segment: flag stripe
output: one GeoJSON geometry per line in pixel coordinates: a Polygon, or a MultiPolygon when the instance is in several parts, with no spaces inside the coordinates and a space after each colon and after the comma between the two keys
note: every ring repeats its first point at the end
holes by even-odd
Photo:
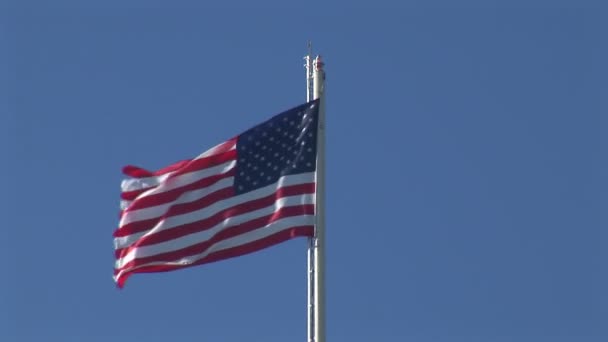
{"type": "Polygon", "coordinates": [[[143,196],[135,201],[134,205],[129,204],[127,208],[121,212],[119,225],[119,229],[122,228],[121,225],[126,225],[131,222],[137,222],[135,218],[138,214],[133,214],[143,210],[152,209],[145,215],[153,217],[153,212],[160,212],[159,216],[163,213],[153,208],[165,207],[181,203],[185,203],[195,195],[190,196],[188,191],[202,191],[199,195],[204,196],[204,188],[216,187],[216,184],[221,183],[226,179],[231,180],[230,187],[233,183],[233,177],[235,174],[235,169],[229,169],[225,172],[206,178],[197,181],[184,187],[155,195],[143,196]]]}
{"type": "MultiPolygon", "coordinates": [[[[183,160],[163,169],[153,172],[148,171],[134,166],[130,166],[126,168],[145,170],[143,171],[148,173],[145,175],[155,175],[150,177],[126,179],[122,181],[121,186],[122,191],[121,196],[120,209],[121,209],[119,217],[124,216],[124,210],[128,208],[132,202],[134,200],[143,193],[156,187],[166,180],[177,168],[191,162],[191,160],[183,160]]],[[[202,154],[197,158],[208,157],[217,154],[223,153],[232,150],[236,149],[236,138],[218,145],[202,154]]],[[[135,176],[138,174],[136,173],[131,176],[135,176]]]]}
{"type": "Polygon", "coordinates": [[[236,151],[232,150],[225,153],[208,157],[212,159],[201,159],[193,161],[188,165],[190,171],[186,172],[183,170],[168,175],[161,185],[137,190],[129,191],[121,193],[121,198],[128,200],[133,200],[142,196],[148,196],[154,194],[159,194],[167,191],[174,190],[215,174],[220,170],[226,170],[236,166],[236,151]]]}
{"type": "Polygon", "coordinates": [[[136,235],[134,234],[127,236],[115,237],[115,243],[116,249],[120,249],[128,247],[140,239],[145,239],[137,244],[141,245],[157,243],[207,229],[229,217],[247,213],[253,211],[258,210],[271,205],[277,200],[284,197],[315,193],[315,187],[313,183],[308,183],[280,188],[273,193],[265,197],[247,201],[242,201],[235,203],[231,200],[239,197],[231,197],[221,203],[217,203],[208,208],[194,212],[161,220],[149,229],[136,235]]]}
{"type": "Polygon", "coordinates": [[[123,288],[126,281],[132,274],[139,273],[167,272],[209,263],[236,257],[255,252],[261,250],[297,237],[312,236],[314,229],[314,225],[306,225],[304,226],[295,226],[289,229],[283,230],[261,239],[233,247],[215,251],[200,259],[190,264],[184,265],[175,265],[162,263],[158,263],[139,267],[134,269],[126,270],[121,272],[115,271],[115,278],[118,287],[123,288]]]}
{"type": "Polygon", "coordinates": [[[165,180],[166,180],[170,173],[166,173],[168,174],[163,174],[158,176],[141,178],[130,178],[124,179],[121,183],[121,192],[126,193],[133,191],[152,188],[157,186],[165,180]]]}
{"type": "MultiPolygon", "coordinates": [[[[204,219],[203,212],[210,216],[216,213],[216,210],[210,211],[204,208],[199,211],[199,216],[194,216],[195,213],[185,213],[180,217],[166,215],[156,218],[134,222],[118,229],[115,233],[116,248],[122,248],[126,243],[134,241],[148,234],[152,229],[157,234],[166,229],[176,228],[188,223],[195,223],[199,220],[204,219]],[[183,217],[188,214],[191,214],[190,219],[183,217]]],[[[234,191],[232,187],[228,187],[209,194],[204,200],[208,201],[210,206],[234,197],[234,191]]]]}
{"type": "MultiPolygon", "coordinates": [[[[277,183],[258,189],[242,195],[233,197],[226,193],[224,198],[209,198],[207,206],[201,206],[201,209],[183,215],[163,218],[162,224],[166,228],[174,227],[186,223],[193,222],[207,218],[214,214],[230,208],[236,207],[244,203],[251,202],[255,205],[256,201],[264,200],[268,201],[269,197],[274,199],[278,195],[288,196],[292,194],[298,194],[298,189],[304,193],[309,193],[314,190],[314,185],[315,173],[305,173],[303,174],[285,176],[281,177],[277,183]],[[280,189],[298,185],[301,187],[294,190],[280,190],[280,189]]],[[[117,237],[125,237],[154,228],[144,223],[138,225],[135,221],[127,225],[116,230],[114,236],[117,237]]],[[[127,243],[121,239],[117,239],[117,248],[123,248],[127,243]]]]}
{"type": "Polygon", "coordinates": [[[307,217],[314,214],[314,205],[301,205],[282,208],[271,214],[255,218],[251,220],[237,224],[226,225],[215,230],[201,238],[194,236],[187,236],[191,241],[180,241],[144,247],[135,247],[122,259],[117,260],[117,269],[126,269],[153,262],[161,261],[166,262],[172,262],[179,259],[201,254],[214,245],[221,241],[239,236],[244,237],[249,233],[261,228],[270,230],[273,224],[282,225],[291,225],[290,220],[298,220],[302,217],[307,217]]]}
{"type": "Polygon", "coordinates": [[[182,167],[186,164],[192,160],[182,160],[156,171],[149,171],[140,167],[135,166],[131,165],[125,166],[123,169],[123,174],[138,179],[152,179],[158,176],[172,172],[182,167]]]}
{"type": "MultiPolygon", "coordinates": [[[[193,160],[183,160],[159,170],[152,172],[146,170],[135,166],[128,166],[123,169],[123,172],[127,175],[133,178],[123,180],[121,187],[122,192],[129,192],[139,190],[147,190],[157,186],[167,179],[170,175],[193,160]]],[[[236,139],[232,139],[213,148],[200,155],[198,158],[207,157],[225,152],[230,150],[234,150],[236,146],[236,139]]]]}
{"type": "Polygon", "coordinates": [[[170,256],[160,256],[155,260],[135,259],[132,263],[121,268],[116,268],[115,273],[119,276],[123,272],[146,265],[157,263],[162,263],[172,265],[187,265],[195,262],[205,257],[211,253],[249,243],[259,240],[294,226],[302,226],[314,224],[314,215],[299,216],[291,217],[275,221],[261,229],[257,229],[228,238],[215,241],[203,251],[199,253],[191,255],[182,255],[178,253],[170,256]]]}
{"type": "Polygon", "coordinates": [[[209,186],[226,177],[234,176],[234,166],[237,161],[233,161],[214,168],[216,174],[211,174],[206,172],[202,175],[198,174],[188,174],[176,179],[167,185],[162,185],[151,190],[139,196],[136,201],[125,210],[125,215],[135,210],[145,208],[175,201],[185,192],[194,190],[209,186]]]}
{"type": "Polygon", "coordinates": [[[119,227],[124,228],[130,223],[167,216],[168,210],[172,207],[180,204],[196,202],[203,200],[210,194],[219,190],[230,187],[232,186],[234,181],[233,172],[225,174],[222,177],[216,177],[216,182],[211,184],[208,186],[200,189],[196,189],[189,192],[185,192],[182,196],[180,196],[173,202],[164,203],[139,209],[135,209],[125,212],[119,223],[119,227]]]}
{"type": "Polygon", "coordinates": [[[194,159],[180,169],[171,174],[169,178],[173,178],[182,175],[190,173],[207,168],[220,164],[227,161],[236,159],[237,155],[237,151],[233,149],[228,150],[228,151],[213,155],[204,157],[198,157],[194,159]]]}
{"type": "Polygon", "coordinates": [[[209,219],[196,222],[187,226],[164,231],[157,233],[145,234],[134,242],[131,246],[117,250],[116,258],[128,258],[130,253],[136,249],[142,252],[142,247],[146,247],[149,250],[168,250],[175,249],[176,245],[194,241],[202,241],[209,238],[225,227],[239,224],[262,217],[270,215],[275,212],[283,209],[292,207],[314,205],[314,195],[308,194],[281,198],[271,205],[267,206],[263,208],[235,215],[228,216],[231,212],[218,213],[209,219]]]}
{"type": "MultiPolygon", "coordinates": [[[[227,201],[212,208],[206,209],[210,206],[229,197],[234,196],[234,190],[230,187],[223,187],[223,189],[209,189],[216,190],[197,200],[183,203],[180,201],[173,202],[176,204],[163,205],[139,210],[138,213],[141,214],[139,218],[131,216],[129,221],[121,220],[121,225],[119,229],[123,235],[126,232],[144,231],[147,227],[151,228],[146,223],[156,219],[156,220],[172,218],[187,214],[195,217],[199,217],[205,213],[220,210],[226,205],[233,203],[239,203],[234,201],[227,201]]],[[[263,203],[270,203],[279,196],[296,193],[299,194],[298,191],[302,191],[302,193],[308,193],[308,191],[314,191],[314,184],[308,182],[308,185],[300,184],[296,186],[289,186],[281,188],[275,195],[270,194],[266,197],[260,198],[256,201],[267,200],[263,203]]],[[[175,219],[179,221],[182,219],[175,219]]]]}
{"type": "Polygon", "coordinates": [[[116,268],[114,273],[119,276],[120,273],[148,265],[159,263],[178,266],[189,265],[201,259],[214,252],[259,240],[295,226],[313,225],[314,221],[314,215],[300,215],[293,217],[289,217],[277,220],[262,228],[253,230],[227,238],[218,238],[201,252],[193,254],[182,253],[178,252],[173,254],[160,255],[150,258],[136,259],[121,268],[116,268]]]}
{"type": "Polygon", "coordinates": [[[122,181],[121,186],[121,198],[124,199],[132,200],[142,193],[146,191],[156,187],[167,179],[171,174],[171,173],[170,173],[155,177],[139,178],[126,179],[122,181]]]}
{"type": "Polygon", "coordinates": [[[133,201],[123,200],[121,198],[120,205],[120,209],[121,209],[120,213],[119,218],[123,216],[123,212],[132,202],[133,201]]]}

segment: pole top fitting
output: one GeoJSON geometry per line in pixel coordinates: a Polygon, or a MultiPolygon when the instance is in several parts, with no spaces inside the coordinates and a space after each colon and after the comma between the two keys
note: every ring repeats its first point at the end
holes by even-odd
{"type": "Polygon", "coordinates": [[[319,71],[323,70],[324,62],[323,63],[320,55],[318,55],[315,59],[313,63],[314,69],[318,71],[319,71]]]}

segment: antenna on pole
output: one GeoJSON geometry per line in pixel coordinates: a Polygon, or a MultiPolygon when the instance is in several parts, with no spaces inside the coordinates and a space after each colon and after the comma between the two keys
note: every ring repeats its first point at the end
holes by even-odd
{"type": "Polygon", "coordinates": [[[312,42],[309,40],[307,43],[307,50],[308,54],[304,58],[305,62],[306,74],[306,88],[307,86],[306,101],[308,102],[313,100],[313,81],[312,76],[313,70],[312,66],[313,62],[312,51],[312,42]]]}

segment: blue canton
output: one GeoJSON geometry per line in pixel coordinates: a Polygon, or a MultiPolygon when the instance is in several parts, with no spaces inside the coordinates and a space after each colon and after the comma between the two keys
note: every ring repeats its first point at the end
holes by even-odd
{"type": "Polygon", "coordinates": [[[313,101],[289,110],[275,116],[269,120],[246,131],[238,137],[237,146],[237,158],[236,173],[234,185],[237,194],[248,192],[277,182],[281,176],[312,172],[316,170],[316,154],[318,107],[318,101],[313,101]]]}

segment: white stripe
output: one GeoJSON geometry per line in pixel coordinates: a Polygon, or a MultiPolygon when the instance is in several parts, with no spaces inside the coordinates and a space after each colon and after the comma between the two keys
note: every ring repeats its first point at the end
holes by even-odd
{"type": "Polygon", "coordinates": [[[151,234],[182,225],[202,220],[210,217],[218,212],[235,206],[244,203],[273,194],[280,188],[287,186],[314,182],[315,176],[315,172],[284,176],[280,178],[278,182],[259,189],[223,200],[215,203],[205,208],[180,215],[169,217],[161,220],[153,227],[149,231],[132,234],[122,237],[118,237],[114,239],[115,247],[117,249],[125,248],[131,245],[145,234],[151,234]]]}
{"type": "Polygon", "coordinates": [[[175,205],[192,202],[200,199],[216,191],[233,185],[234,177],[226,177],[228,178],[221,179],[215,183],[207,187],[200,189],[185,192],[178,197],[175,201],[159,205],[135,210],[131,211],[127,211],[125,215],[120,219],[119,227],[123,227],[127,224],[147,219],[158,218],[165,214],[169,208],[175,205]]]}
{"type": "MultiPolygon", "coordinates": [[[[220,232],[230,227],[234,226],[262,217],[270,215],[274,213],[282,208],[301,205],[314,204],[315,198],[314,194],[307,194],[287,197],[277,200],[274,204],[264,208],[236,216],[227,218],[209,229],[152,245],[135,248],[121,259],[117,260],[117,264],[116,268],[120,268],[124,265],[136,258],[141,258],[174,251],[196,244],[201,243],[210,239],[220,232]]],[[[154,234],[146,234],[146,236],[150,236],[154,234]]]]}
{"type": "Polygon", "coordinates": [[[157,186],[162,182],[166,180],[169,176],[176,171],[171,172],[167,173],[160,176],[149,177],[143,178],[132,178],[124,179],[121,183],[121,191],[124,192],[135,191],[157,186]]]}
{"type": "Polygon", "coordinates": [[[121,200],[120,203],[120,208],[121,210],[125,210],[132,202],[132,201],[125,200],[121,200]]]}
{"type": "MultiPolygon", "coordinates": [[[[135,191],[157,186],[166,180],[169,176],[178,170],[175,170],[161,175],[156,176],[140,178],[130,178],[123,180],[121,184],[121,188],[122,192],[135,191]]],[[[198,156],[194,160],[202,158],[211,156],[217,153],[218,150],[226,146],[223,145],[232,144],[231,148],[225,151],[235,150],[237,144],[233,142],[225,142],[214,147],[198,156]]]]}
{"type": "Polygon", "coordinates": [[[267,237],[293,227],[300,226],[310,225],[314,224],[314,215],[302,215],[278,220],[269,225],[235,237],[219,241],[210,247],[202,253],[195,255],[186,257],[170,262],[161,261],[148,263],[140,266],[122,270],[115,276],[115,280],[121,277],[125,272],[134,270],[142,267],[158,265],[181,265],[186,266],[202,259],[212,253],[250,243],[267,237]]]}

